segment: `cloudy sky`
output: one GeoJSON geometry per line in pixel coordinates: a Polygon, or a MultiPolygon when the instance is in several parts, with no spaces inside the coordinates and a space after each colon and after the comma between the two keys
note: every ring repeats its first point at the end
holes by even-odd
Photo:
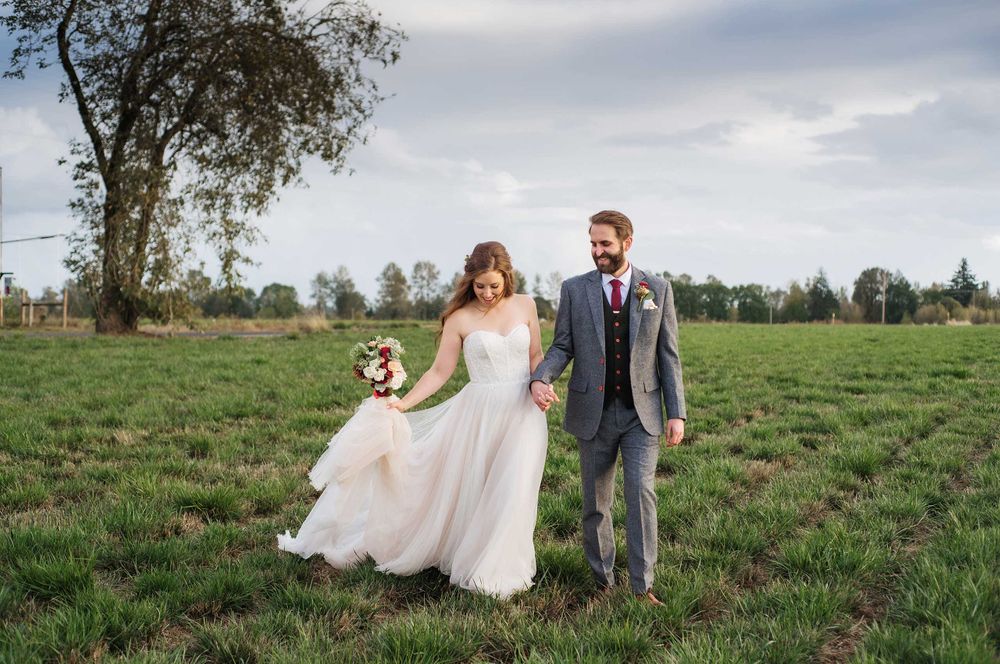
{"type": "MultiPolygon", "coordinates": [[[[637,232],[631,261],[644,269],[689,274],[699,281],[711,273],[728,284],[753,282],[782,287],[825,269],[834,287],[850,285],[862,269],[876,265],[898,270],[923,285],[948,279],[963,256],[980,279],[1000,284],[1000,3],[905,0],[804,2],[790,1],[372,0],[369,4],[408,33],[398,65],[375,74],[383,92],[392,95],[376,110],[374,137],[349,158],[355,174],[333,176],[317,161],[304,169],[309,188],[287,190],[260,224],[269,241],[251,250],[257,264],[246,277],[255,290],[272,281],[294,284],[304,301],[315,272],[346,264],[362,292],[375,295],[377,275],[389,260],[410,268],[416,260],[431,260],[450,276],[477,241],[501,240],[522,272],[574,274],[590,269],[586,217],[599,209],[616,208],[631,216],[637,232]]],[[[59,72],[34,70],[25,81],[0,80],[0,162],[4,175],[4,239],[71,230],[66,205],[72,193],[67,170],[55,163],[81,129],[73,108],[55,100],[59,72]]],[[[4,270],[13,270],[33,294],[67,276],[60,263],[67,247],[57,240],[4,246],[4,270]]],[[[13,41],[0,35],[0,54],[8,55],[13,41]]]]}

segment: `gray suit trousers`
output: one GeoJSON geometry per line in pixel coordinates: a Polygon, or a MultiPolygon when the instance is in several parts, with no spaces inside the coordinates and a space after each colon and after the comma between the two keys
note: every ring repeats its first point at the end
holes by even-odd
{"type": "Polygon", "coordinates": [[[657,554],[657,516],[654,483],[660,437],[651,435],[645,430],[635,410],[626,407],[616,398],[603,412],[597,433],[593,439],[578,439],[582,479],[584,551],[598,585],[614,586],[613,567],[616,553],[611,511],[614,497],[616,461],[620,449],[624,476],[624,495],[626,503],[626,541],[630,587],[635,594],[643,594],[651,589],[657,554]]]}

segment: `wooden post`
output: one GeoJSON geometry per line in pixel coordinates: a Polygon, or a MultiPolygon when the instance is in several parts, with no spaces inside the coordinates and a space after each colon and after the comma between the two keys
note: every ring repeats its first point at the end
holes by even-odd
{"type": "Polygon", "coordinates": [[[2,329],[4,325],[4,291],[3,278],[0,274],[0,329],[2,329]]]}
{"type": "Polygon", "coordinates": [[[63,324],[62,326],[65,330],[68,326],[68,289],[64,288],[63,295],[63,324]]]}
{"type": "Polygon", "coordinates": [[[20,325],[23,327],[25,323],[25,305],[26,295],[23,289],[20,292],[21,299],[20,316],[20,325]]]}
{"type": "Polygon", "coordinates": [[[881,314],[881,324],[885,325],[886,317],[886,303],[888,279],[888,271],[883,270],[881,274],[882,309],[881,314]]]}
{"type": "Polygon", "coordinates": [[[30,329],[33,325],[33,303],[29,297],[28,304],[28,326],[30,329]]]}

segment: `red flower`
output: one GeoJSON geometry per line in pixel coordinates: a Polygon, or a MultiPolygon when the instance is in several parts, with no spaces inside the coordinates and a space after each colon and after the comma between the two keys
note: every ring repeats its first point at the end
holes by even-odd
{"type": "Polygon", "coordinates": [[[640,280],[639,285],[643,287],[648,288],[649,284],[645,281],[641,281],[640,280]]]}

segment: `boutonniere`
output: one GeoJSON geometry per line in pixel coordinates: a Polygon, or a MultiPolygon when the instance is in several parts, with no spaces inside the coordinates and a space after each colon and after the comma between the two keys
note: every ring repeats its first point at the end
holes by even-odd
{"type": "Polygon", "coordinates": [[[640,310],[653,310],[657,308],[654,301],[654,296],[646,281],[640,281],[635,288],[635,293],[637,301],[637,305],[640,310]]]}

